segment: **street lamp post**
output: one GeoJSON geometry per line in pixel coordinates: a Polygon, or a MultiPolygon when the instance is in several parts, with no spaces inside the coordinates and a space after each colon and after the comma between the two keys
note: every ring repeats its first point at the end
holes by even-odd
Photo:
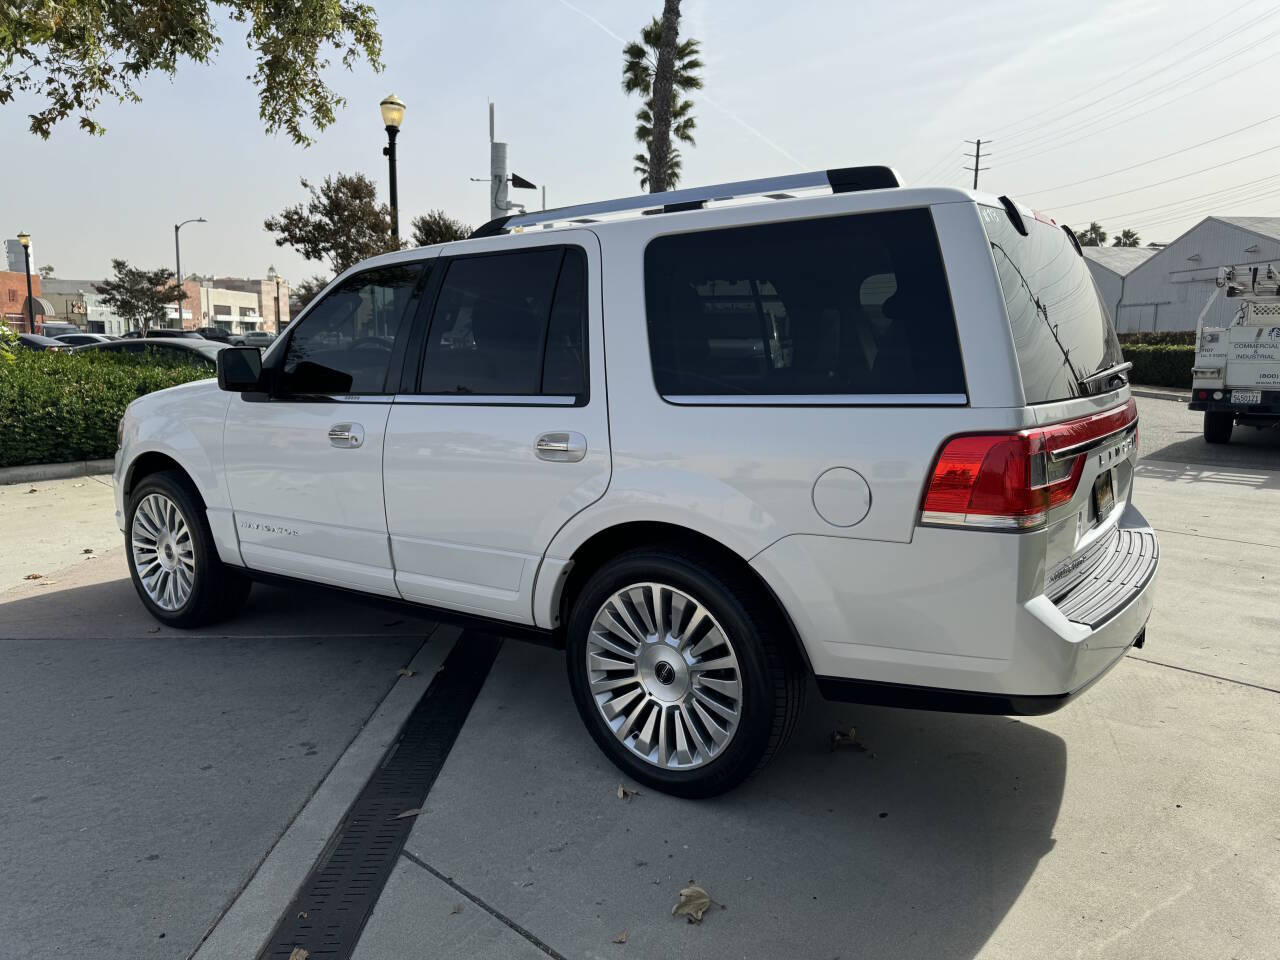
{"type": "Polygon", "coordinates": [[[201,217],[186,220],[174,225],[175,237],[176,280],[179,287],[179,295],[177,301],[177,315],[178,329],[182,329],[182,305],[183,296],[181,291],[182,279],[180,260],[179,232],[182,226],[193,222],[204,223],[208,222],[205,218],[201,217]]]}
{"type": "Polygon", "coordinates": [[[24,250],[27,293],[28,320],[28,333],[35,334],[34,311],[34,305],[32,289],[30,251],[30,235],[23,231],[16,236],[24,250]]]}
{"type": "Polygon", "coordinates": [[[393,94],[389,94],[380,104],[381,114],[388,137],[388,144],[382,152],[388,157],[390,182],[389,188],[392,229],[392,235],[398,248],[399,244],[398,215],[398,202],[396,172],[396,154],[395,150],[396,140],[405,112],[405,104],[393,94]]]}
{"type": "Polygon", "coordinates": [[[280,285],[283,280],[272,264],[267,273],[267,279],[274,282],[275,286],[275,314],[274,318],[275,322],[277,336],[281,332],[280,313],[280,285]]]}

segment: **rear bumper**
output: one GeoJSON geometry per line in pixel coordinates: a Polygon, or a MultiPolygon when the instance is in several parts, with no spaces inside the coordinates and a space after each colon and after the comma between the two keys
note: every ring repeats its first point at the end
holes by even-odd
{"type": "Polygon", "coordinates": [[[1280,391],[1257,388],[1237,388],[1217,387],[1209,390],[1209,398],[1201,400],[1195,398],[1201,387],[1193,390],[1192,399],[1188,405],[1189,410],[1216,413],[1230,413],[1242,418],[1254,416],[1268,418],[1280,418],[1280,391]],[[1257,389],[1260,393],[1260,402],[1256,404],[1233,404],[1230,400],[1232,389],[1257,389]],[[1224,397],[1220,400],[1211,399],[1213,392],[1220,392],[1224,397]]]}
{"type": "Polygon", "coordinates": [[[1140,513],[1130,504],[1121,517],[1116,545],[1077,587],[1054,602],[1044,592],[1043,545],[1035,542],[1039,534],[1007,534],[920,528],[910,545],[805,536],[783,538],[751,561],[791,615],[824,695],[834,699],[979,713],[1040,714],[1059,708],[1102,676],[1145,634],[1159,557],[1156,537],[1140,513]]]}

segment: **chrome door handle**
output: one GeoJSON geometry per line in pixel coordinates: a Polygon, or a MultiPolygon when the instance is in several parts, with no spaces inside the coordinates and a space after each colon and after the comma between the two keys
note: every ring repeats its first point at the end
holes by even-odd
{"type": "Polygon", "coordinates": [[[362,425],[357,423],[339,423],[331,426],[328,433],[330,444],[340,448],[357,448],[363,445],[364,437],[364,429],[362,425]]]}
{"type": "Polygon", "coordinates": [[[585,458],[587,450],[586,438],[582,434],[574,432],[548,432],[537,437],[535,448],[536,456],[540,459],[553,462],[579,462],[585,458]]]}

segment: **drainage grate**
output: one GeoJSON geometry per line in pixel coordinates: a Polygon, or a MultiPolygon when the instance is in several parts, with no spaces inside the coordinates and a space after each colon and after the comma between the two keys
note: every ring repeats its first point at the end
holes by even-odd
{"type": "Polygon", "coordinates": [[[444,763],[498,652],[500,639],[464,632],[404,725],[400,735],[360,793],[259,955],[259,960],[287,960],[298,946],[313,960],[345,960],[349,957],[415,823],[414,816],[398,818],[401,813],[421,806],[444,763]]]}

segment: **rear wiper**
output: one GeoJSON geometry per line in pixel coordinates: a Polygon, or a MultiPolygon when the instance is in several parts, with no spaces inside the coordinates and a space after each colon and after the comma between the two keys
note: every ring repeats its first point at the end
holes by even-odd
{"type": "Polygon", "coordinates": [[[1042,317],[1062,355],[1065,364],[1075,380],[1079,391],[1078,395],[1085,393],[1085,385],[1088,380],[1081,378],[1070,358],[1069,351],[1063,344],[1058,334],[1057,328],[1050,320],[1048,316],[1048,309],[1042,303],[1038,296],[1034,296],[1033,300],[1037,311],[1042,317]]]}
{"type": "Polygon", "coordinates": [[[1128,383],[1129,378],[1123,375],[1132,368],[1133,363],[1127,361],[1119,363],[1086,377],[1078,378],[1080,384],[1084,385],[1097,380],[1106,379],[1113,376],[1121,376],[1125,383],[1128,383]]]}

